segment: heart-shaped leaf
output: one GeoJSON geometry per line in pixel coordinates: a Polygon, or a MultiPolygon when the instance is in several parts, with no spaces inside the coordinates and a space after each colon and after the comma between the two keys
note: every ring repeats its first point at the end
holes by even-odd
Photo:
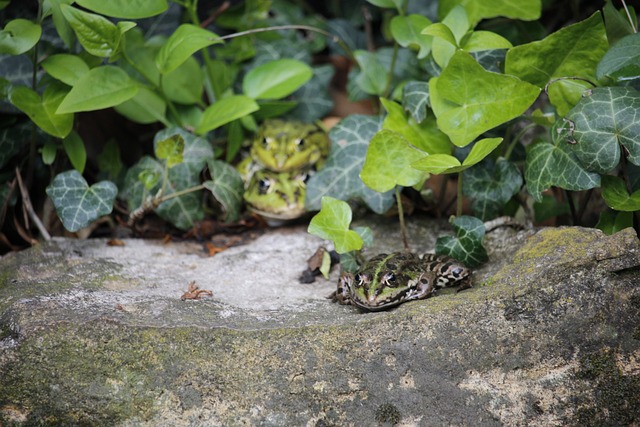
{"type": "Polygon", "coordinates": [[[65,97],[68,93],[68,89],[62,85],[56,82],[47,86],[41,98],[39,94],[29,88],[22,86],[13,87],[9,95],[9,99],[12,104],[29,116],[30,119],[41,129],[45,132],[53,136],[60,138],[66,137],[72,130],[74,117],[72,113],[64,114],[56,113],[59,107],[65,97]]]}
{"type": "Polygon", "coordinates": [[[343,200],[349,200],[353,198],[361,199],[370,209],[379,214],[386,212],[394,203],[393,191],[382,193],[376,192],[365,185],[359,177],[364,161],[369,143],[381,126],[380,119],[376,117],[357,115],[351,115],[341,121],[331,129],[329,135],[332,142],[331,153],[323,168],[310,177],[307,186],[305,205],[307,210],[320,210],[322,196],[329,196],[343,200]]]}
{"type": "Polygon", "coordinates": [[[629,153],[628,160],[635,165],[640,165],[640,92],[630,87],[601,87],[594,89],[577,104],[567,115],[567,119],[573,122],[574,129],[571,136],[577,143],[572,146],[574,152],[585,169],[603,174],[608,173],[620,163],[621,145],[625,147],[629,153]]]}
{"type": "Polygon", "coordinates": [[[155,154],[157,159],[166,160],[167,168],[171,168],[174,166],[183,162],[184,157],[183,157],[185,145],[184,138],[179,134],[174,134],[167,138],[159,140],[155,143],[155,154]]]}
{"type": "Polygon", "coordinates": [[[410,166],[418,156],[424,155],[423,151],[418,150],[401,135],[392,131],[383,129],[374,136],[370,143],[360,176],[363,182],[375,191],[384,192],[394,189],[398,185],[408,187],[412,186],[425,180],[429,175],[410,166]]]}
{"type": "Polygon", "coordinates": [[[90,186],[78,171],[72,170],[57,175],[46,189],[46,193],[51,199],[56,209],[58,216],[67,230],[74,232],[87,226],[100,217],[109,214],[112,210],[117,192],[115,184],[109,181],[102,181],[90,186]]]}
{"type": "Polygon", "coordinates": [[[470,268],[476,267],[488,261],[488,255],[483,245],[483,240],[485,233],[485,227],[482,221],[474,217],[466,216],[461,216],[454,219],[452,226],[455,232],[456,236],[444,236],[437,239],[436,244],[436,253],[450,256],[460,261],[470,268]]]}
{"type": "Polygon", "coordinates": [[[474,24],[482,19],[502,16],[507,17],[512,19],[529,21],[539,19],[542,9],[542,4],[541,0],[531,0],[516,2],[509,0],[484,0],[480,1],[472,0],[440,0],[438,12],[441,18],[445,16],[452,8],[463,4],[469,15],[469,19],[474,24]]]}
{"type": "Polygon", "coordinates": [[[417,57],[421,59],[425,58],[431,51],[431,45],[432,37],[421,33],[423,29],[431,24],[430,20],[423,16],[415,14],[404,16],[396,16],[392,18],[390,25],[391,34],[399,45],[403,47],[407,47],[418,51],[417,57]]]}
{"type": "Polygon", "coordinates": [[[476,142],[466,158],[462,163],[455,157],[447,154],[436,154],[427,156],[410,164],[416,169],[435,174],[441,174],[456,173],[467,169],[483,160],[487,156],[502,142],[503,138],[486,138],[476,142]]]}
{"type": "Polygon", "coordinates": [[[0,31],[0,54],[19,55],[26,52],[36,44],[40,38],[42,31],[41,26],[25,19],[13,19],[7,23],[3,30],[0,31]]]}
{"type": "Polygon", "coordinates": [[[439,77],[430,79],[430,92],[432,107],[436,116],[439,128],[450,137],[453,143],[458,146],[464,146],[483,133],[522,114],[537,99],[540,89],[515,77],[486,71],[466,52],[457,51],[439,77]]]}
{"type": "Polygon", "coordinates": [[[235,222],[239,217],[243,199],[244,185],[243,181],[237,170],[226,162],[216,160],[208,162],[211,179],[202,183],[213,195],[218,202],[222,205],[226,213],[225,222],[235,222]]]}
{"type": "Polygon", "coordinates": [[[403,90],[402,106],[414,119],[418,123],[423,122],[427,115],[429,104],[429,86],[428,82],[414,81],[410,81],[404,85],[403,90]]]}
{"type": "Polygon", "coordinates": [[[324,239],[331,240],[334,244],[335,250],[340,254],[351,251],[360,249],[363,244],[361,237],[354,231],[349,229],[352,217],[351,209],[347,203],[330,197],[322,197],[322,207],[319,213],[312,218],[307,231],[312,234],[324,239]]]}

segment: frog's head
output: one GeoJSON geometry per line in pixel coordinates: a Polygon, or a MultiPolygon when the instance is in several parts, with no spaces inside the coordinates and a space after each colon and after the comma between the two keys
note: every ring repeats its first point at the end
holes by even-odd
{"type": "Polygon", "coordinates": [[[266,168],[278,172],[285,172],[302,169],[316,163],[328,154],[329,146],[329,141],[326,133],[319,129],[316,125],[293,121],[275,120],[267,120],[262,124],[253,141],[251,149],[251,156],[266,168]]]}
{"type": "Polygon", "coordinates": [[[251,210],[268,219],[287,220],[298,218],[305,213],[304,205],[306,186],[305,184],[306,174],[302,173],[284,172],[278,173],[266,170],[262,170],[254,173],[248,184],[244,194],[244,198],[251,210]]]}

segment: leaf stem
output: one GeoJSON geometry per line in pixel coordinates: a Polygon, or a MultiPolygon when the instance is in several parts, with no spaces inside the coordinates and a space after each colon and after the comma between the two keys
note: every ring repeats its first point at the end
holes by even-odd
{"type": "Polygon", "coordinates": [[[399,46],[397,42],[394,42],[393,50],[390,67],[389,67],[386,85],[383,95],[386,98],[388,98],[390,93],[393,81],[393,75],[397,59],[399,46]]]}
{"type": "Polygon", "coordinates": [[[463,179],[462,172],[458,172],[457,192],[456,215],[458,217],[462,215],[463,209],[463,200],[462,191],[463,179]]]}
{"type": "Polygon", "coordinates": [[[631,27],[634,33],[637,33],[637,29],[635,26],[632,18],[629,11],[625,0],[621,0],[621,2],[622,4],[628,19],[631,27]]]}
{"type": "Polygon", "coordinates": [[[406,229],[406,225],[404,219],[404,215],[402,203],[401,198],[401,193],[400,186],[396,186],[395,190],[395,194],[398,212],[402,238],[405,250],[407,253],[410,250],[407,235],[406,229]]]}

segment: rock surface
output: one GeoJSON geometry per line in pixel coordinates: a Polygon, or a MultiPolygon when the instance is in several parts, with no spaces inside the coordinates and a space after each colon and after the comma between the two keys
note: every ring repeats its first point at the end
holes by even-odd
{"type": "MultiPolygon", "coordinates": [[[[271,230],[249,245],[232,248],[213,257],[204,257],[201,245],[127,240],[124,247],[108,247],[103,240],[59,240],[0,259],[0,425],[18,424],[97,425],[261,425],[270,426],[293,425],[473,425],[477,426],[632,425],[640,419],[640,242],[631,229],[609,236],[592,229],[568,228],[521,231],[499,230],[487,237],[491,262],[475,273],[474,288],[460,293],[444,292],[432,299],[408,303],[388,312],[360,313],[356,309],[329,303],[325,298],[334,288],[335,278],[304,286],[296,281],[307,259],[322,242],[298,228],[271,230]],[[191,280],[214,294],[199,301],[179,300],[191,280]]],[[[413,223],[411,233],[417,251],[432,249],[437,230],[413,223]]],[[[388,251],[401,249],[394,225],[375,225],[376,241],[388,251]]]]}

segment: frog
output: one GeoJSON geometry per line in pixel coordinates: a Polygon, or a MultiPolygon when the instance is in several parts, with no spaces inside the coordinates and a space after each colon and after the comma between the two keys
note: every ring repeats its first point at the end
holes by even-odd
{"type": "Polygon", "coordinates": [[[303,171],[281,172],[276,172],[264,169],[254,173],[246,187],[244,198],[250,210],[261,216],[274,225],[282,221],[292,220],[300,217],[306,212],[304,207],[307,174],[303,171]]]}
{"type": "Polygon", "coordinates": [[[457,260],[444,255],[426,254],[419,255],[414,253],[404,252],[388,253],[382,253],[372,258],[363,264],[355,274],[349,273],[342,273],[339,279],[336,290],[327,298],[342,305],[353,305],[363,311],[379,311],[394,307],[408,301],[430,298],[439,289],[447,287],[459,286],[459,291],[472,287],[471,279],[472,271],[457,260]]]}
{"type": "Polygon", "coordinates": [[[264,122],[259,128],[251,144],[250,155],[243,163],[250,163],[239,167],[252,170],[266,169],[277,172],[291,172],[320,167],[329,152],[330,142],[327,133],[317,125],[295,121],[289,121],[277,119],[271,119],[264,122]]]}
{"type": "Polygon", "coordinates": [[[250,209],[272,223],[296,219],[305,214],[304,203],[307,177],[322,165],[329,152],[330,142],[327,134],[320,126],[296,121],[287,121],[279,119],[271,119],[264,122],[260,127],[251,144],[248,157],[238,164],[237,168],[245,183],[244,199],[250,209]]]}

